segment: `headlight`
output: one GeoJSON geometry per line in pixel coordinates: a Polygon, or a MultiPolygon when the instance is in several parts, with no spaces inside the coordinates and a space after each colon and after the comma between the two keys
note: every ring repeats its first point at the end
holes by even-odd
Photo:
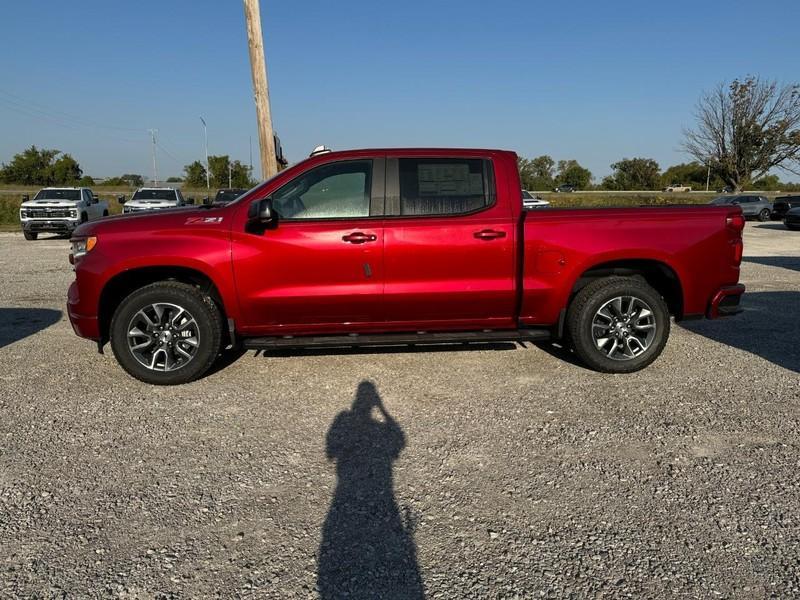
{"type": "Polygon", "coordinates": [[[70,210],[70,214],[69,212],[71,218],[77,218],[77,210],[70,210]]]}
{"type": "Polygon", "coordinates": [[[73,264],[93,249],[97,243],[97,236],[91,236],[89,237],[71,242],[70,263],[73,264]]]}
{"type": "Polygon", "coordinates": [[[28,216],[27,210],[21,209],[20,212],[20,218],[23,219],[27,218],[28,216]]]}

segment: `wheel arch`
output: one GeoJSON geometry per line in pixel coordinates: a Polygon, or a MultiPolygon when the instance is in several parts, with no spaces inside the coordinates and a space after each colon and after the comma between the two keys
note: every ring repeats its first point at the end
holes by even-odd
{"type": "Polygon", "coordinates": [[[211,277],[199,270],[183,266],[147,266],[126,270],[116,274],[104,285],[99,298],[98,313],[100,335],[102,344],[108,341],[111,321],[114,313],[120,302],[134,291],[147,285],[161,281],[177,281],[191,285],[208,294],[219,308],[224,323],[227,318],[225,304],[219,289],[211,277]]]}
{"type": "Polygon", "coordinates": [[[683,317],[684,301],[683,288],[679,276],[673,268],[665,262],[655,259],[620,259],[599,263],[588,267],[578,276],[571,290],[567,305],[571,303],[576,294],[588,284],[600,278],[612,276],[628,276],[641,278],[662,295],[668,307],[670,313],[677,321],[683,317]]]}

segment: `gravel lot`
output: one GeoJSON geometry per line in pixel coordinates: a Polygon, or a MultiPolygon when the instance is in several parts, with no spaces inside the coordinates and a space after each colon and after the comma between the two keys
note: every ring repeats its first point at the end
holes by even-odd
{"type": "Polygon", "coordinates": [[[92,344],[74,335],[62,311],[71,274],[65,240],[24,241],[20,234],[0,234],[0,380],[0,597],[339,597],[342,588],[353,598],[674,597],[786,597],[800,595],[800,235],[775,224],[747,224],[743,280],[748,286],[745,313],[734,319],[676,326],[663,357],[644,372],[626,376],[595,375],[553,349],[507,345],[430,351],[352,352],[257,356],[250,352],[197,383],[175,388],[148,387],[126,376],[109,354],[97,355],[92,344]]]}

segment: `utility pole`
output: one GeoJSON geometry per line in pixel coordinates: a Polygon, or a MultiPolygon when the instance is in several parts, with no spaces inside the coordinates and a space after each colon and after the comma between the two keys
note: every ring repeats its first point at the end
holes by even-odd
{"type": "Polygon", "coordinates": [[[229,159],[228,169],[229,173],[229,188],[232,188],[232,164],[229,159]]]}
{"type": "Polygon", "coordinates": [[[206,167],[206,171],[207,189],[210,189],[210,175],[209,166],[208,149],[208,145],[207,126],[205,121],[201,115],[200,119],[203,125],[204,130],[205,148],[206,167]]]}
{"type": "Polygon", "coordinates": [[[267,76],[260,16],[259,0],[243,0],[247,31],[252,78],[258,125],[262,178],[267,179],[277,174],[277,162],[270,108],[267,76]]]}
{"type": "Polygon", "coordinates": [[[156,157],[156,139],[157,129],[148,129],[151,135],[152,145],[153,174],[154,172],[153,181],[153,185],[156,186],[158,185],[158,177],[156,157]]]}
{"type": "Polygon", "coordinates": [[[710,171],[711,167],[710,162],[707,166],[707,175],[706,188],[706,192],[710,191],[709,190],[710,182],[710,171]]]}

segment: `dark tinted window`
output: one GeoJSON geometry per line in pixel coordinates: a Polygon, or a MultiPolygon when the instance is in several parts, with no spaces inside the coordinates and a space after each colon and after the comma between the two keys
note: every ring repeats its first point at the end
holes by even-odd
{"type": "Polygon", "coordinates": [[[489,206],[492,202],[493,189],[488,161],[480,159],[453,159],[426,158],[422,159],[399,159],[400,215],[440,215],[468,213],[489,206]]]}
{"type": "Polygon", "coordinates": [[[531,199],[534,197],[527,191],[523,190],[522,193],[522,198],[525,199],[531,199]]]}
{"type": "Polygon", "coordinates": [[[176,190],[146,189],[143,190],[139,190],[134,193],[132,200],[166,200],[177,201],[176,190]]]}
{"type": "Polygon", "coordinates": [[[247,190],[241,189],[224,189],[218,191],[214,200],[215,203],[226,203],[231,202],[243,194],[247,190]]]}
{"type": "Polygon", "coordinates": [[[725,205],[733,203],[736,197],[730,196],[722,196],[713,200],[710,204],[717,205],[725,205]]]}
{"type": "Polygon", "coordinates": [[[372,164],[371,160],[337,162],[315,168],[291,181],[272,195],[273,207],[279,216],[288,219],[297,219],[363,217],[369,216],[372,164]]]}
{"type": "Polygon", "coordinates": [[[46,199],[57,200],[80,201],[80,190],[60,189],[53,189],[49,190],[40,190],[33,199],[36,200],[41,200],[46,199]]]}

